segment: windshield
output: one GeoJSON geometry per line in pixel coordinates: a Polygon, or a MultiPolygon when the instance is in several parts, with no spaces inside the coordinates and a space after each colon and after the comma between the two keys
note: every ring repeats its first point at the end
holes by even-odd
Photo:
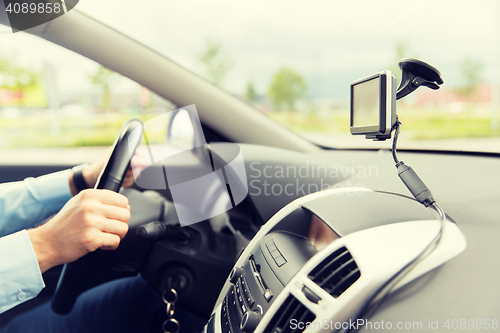
{"type": "MultiPolygon", "coordinates": [[[[421,59],[440,70],[444,83],[437,92],[423,87],[397,102],[397,112],[403,125],[399,143],[399,148],[485,151],[500,152],[500,67],[497,60],[500,53],[500,6],[497,1],[448,0],[444,1],[358,0],[354,1],[256,0],[249,2],[215,0],[211,1],[189,0],[180,2],[111,0],[103,1],[87,0],[79,2],[77,9],[141,42],[252,105],[260,112],[318,144],[340,148],[389,148],[391,144],[374,142],[349,134],[349,92],[351,82],[384,70],[391,70],[399,80],[401,72],[398,66],[399,59],[407,57],[421,59]]],[[[94,65],[86,64],[87,72],[82,75],[89,92],[96,93],[100,84],[87,78],[100,76],[94,65]]],[[[109,92],[118,94],[133,86],[117,81],[109,81],[109,92]]],[[[68,85],[79,83],[80,94],[85,84],[71,81],[68,85]]],[[[134,93],[141,94],[138,86],[134,93]]]]}

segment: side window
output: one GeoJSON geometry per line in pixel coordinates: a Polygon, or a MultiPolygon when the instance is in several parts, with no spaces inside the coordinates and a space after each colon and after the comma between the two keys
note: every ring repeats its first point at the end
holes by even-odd
{"type": "Polygon", "coordinates": [[[31,152],[29,148],[80,147],[108,146],[112,144],[122,124],[127,118],[134,117],[145,121],[175,108],[173,104],[120,74],[112,71],[91,60],[42,39],[25,34],[4,34],[0,43],[0,149],[14,150],[19,154],[31,152]]]}

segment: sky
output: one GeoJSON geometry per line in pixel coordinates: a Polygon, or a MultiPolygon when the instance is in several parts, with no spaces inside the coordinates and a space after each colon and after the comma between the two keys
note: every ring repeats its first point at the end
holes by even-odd
{"type": "MultiPolygon", "coordinates": [[[[405,45],[406,55],[427,61],[441,71],[445,84],[451,87],[461,84],[459,65],[467,56],[484,63],[482,75],[485,81],[498,80],[500,69],[495,59],[500,59],[500,6],[496,0],[426,0],[418,1],[396,0],[354,0],[350,1],[324,0],[254,0],[250,1],[228,0],[185,0],[181,1],[149,0],[134,1],[124,0],[81,0],[75,8],[89,15],[147,45],[194,72],[202,72],[197,58],[205,48],[208,39],[222,44],[226,56],[234,65],[224,82],[224,87],[232,93],[243,94],[247,82],[253,82],[258,93],[265,94],[274,74],[282,67],[292,68],[307,79],[310,96],[316,98],[346,99],[350,82],[385,69],[393,68],[397,62],[395,48],[398,43],[405,45]]],[[[21,34],[8,34],[8,28],[0,30],[0,46],[4,50],[18,50],[20,62],[39,67],[48,61],[63,69],[58,72],[59,84],[69,90],[90,89],[86,74],[79,74],[80,79],[75,79],[74,70],[90,73],[95,70],[96,64],[33,37],[21,34]]],[[[133,85],[122,82],[118,89],[132,89],[133,85]]]]}

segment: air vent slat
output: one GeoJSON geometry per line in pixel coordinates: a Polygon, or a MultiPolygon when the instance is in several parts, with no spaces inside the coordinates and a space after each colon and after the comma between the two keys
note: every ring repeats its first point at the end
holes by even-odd
{"type": "Polygon", "coordinates": [[[333,290],[329,292],[332,296],[337,297],[341,295],[348,288],[360,277],[360,273],[359,269],[356,268],[356,269],[352,271],[340,281],[333,290]]]}
{"type": "MultiPolygon", "coordinates": [[[[304,309],[303,305],[299,303],[292,315],[289,317],[292,318],[297,319],[297,322],[300,322],[299,318],[303,316],[303,314],[307,312],[308,311],[304,311],[304,309]]],[[[284,327],[283,331],[288,332],[296,332],[301,330],[294,329],[293,331],[292,328],[290,326],[290,322],[288,322],[288,328],[284,327]]]]}
{"type": "Polygon", "coordinates": [[[320,281],[316,282],[323,283],[323,285],[328,284],[328,282],[323,282],[326,281],[330,281],[336,277],[340,280],[342,279],[342,275],[338,273],[340,273],[351,267],[353,268],[351,269],[357,269],[357,266],[351,256],[350,259],[335,270],[326,277],[320,281]]]}
{"type": "Polygon", "coordinates": [[[263,333],[298,333],[302,331],[298,327],[292,330],[291,324],[293,320],[297,322],[312,322],[316,318],[314,313],[312,312],[295,298],[294,296],[290,295],[284,302],[278,310],[265,329],[263,333]]]}
{"type": "MultiPolygon", "coordinates": [[[[293,318],[292,314],[296,311],[296,306],[298,305],[293,302],[291,302],[287,305],[284,306],[286,306],[281,317],[276,326],[281,328],[285,327],[287,323],[286,322],[287,318],[293,318]]],[[[272,331],[275,332],[275,330],[272,331]]]]}
{"type": "Polygon", "coordinates": [[[344,292],[359,279],[361,273],[354,259],[346,247],[342,247],[334,252],[319,264],[316,268],[312,270],[308,277],[335,298],[340,296],[344,292]]]}
{"type": "Polygon", "coordinates": [[[347,262],[353,259],[349,252],[344,252],[338,257],[330,263],[322,270],[317,274],[317,279],[322,279],[324,280],[326,276],[330,275],[332,271],[336,271],[339,267],[341,267],[347,262]]]}
{"type": "MultiPolygon", "coordinates": [[[[300,323],[305,323],[312,322],[315,318],[315,314],[309,311],[304,311],[302,315],[298,320],[297,322],[300,323]]],[[[291,331],[293,332],[290,333],[296,333],[300,332],[300,330],[297,326],[297,328],[291,331]]]]}
{"type": "Polygon", "coordinates": [[[338,264],[338,259],[342,258],[347,253],[350,257],[350,255],[345,248],[341,248],[329,256],[324,262],[328,262],[329,263],[323,266],[318,266],[312,271],[310,275],[315,277],[319,277],[325,274],[328,270],[332,269],[337,262],[338,264]]]}

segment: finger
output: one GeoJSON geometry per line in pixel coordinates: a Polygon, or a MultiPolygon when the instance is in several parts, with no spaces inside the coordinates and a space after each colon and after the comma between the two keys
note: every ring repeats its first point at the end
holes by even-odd
{"type": "Polygon", "coordinates": [[[130,211],[127,204],[127,207],[121,207],[109,205],[103,205],[103,214],[106,218],[123,222],[128,222],[130,218],[130,211]]]}
{"type": "Polygon", "coordinates": [[[121,194],[108,190],[95,190],[94,189],[96,198],[100,200],[104,204],[116,206],[126,208],[128,204],[128,198],[121,194]]]}
{"type": "Polygon", "coordinates": [[[122,184],[122,188],[123,187],[127,188],[133,185],[134,184],[134,180],[132,179],[125,179],[122,184]]]}
{"type": "Polygon", "coordinates": [[[120,242],[120,238],[118,235],[110,233],[102,233],[99,235],[101,243],[100,249],[107,250],[114,250],[119,246],[120,242]]]}
{"type": "Polygon", "coordinates": [[[150,161],[148,156],[141,151],[141,150],[137,149],[132,159],[131,160],[131,166],[133,170],[133,172],[136,178],[139,177],[142,171],[151,164],[151,161],[150,161]]]}
{"type": "Polygon", "coordinates": [[[122,184],[123,187],[129,187],[134,184],[135,180],[135,178],[133,174],[129,175],[127,174],[122,184]]]}
{"type": "Polygon", "coordinates": [[[149,156],[141,150],[137,149],[134,154],[134,155],[131,160],[131,164],[132,168],[140,167],[144,168],[151,164],[151,162],[149,156]]]}
{"type": "Polygon", "coordinates": [[[101,226],[101,230],[105,233],[113,234],[119,236],[120,239],[123,239],[126,235],[129,229],[128,224],[119,221],[113,220],[108,220],[101,226]]]}

